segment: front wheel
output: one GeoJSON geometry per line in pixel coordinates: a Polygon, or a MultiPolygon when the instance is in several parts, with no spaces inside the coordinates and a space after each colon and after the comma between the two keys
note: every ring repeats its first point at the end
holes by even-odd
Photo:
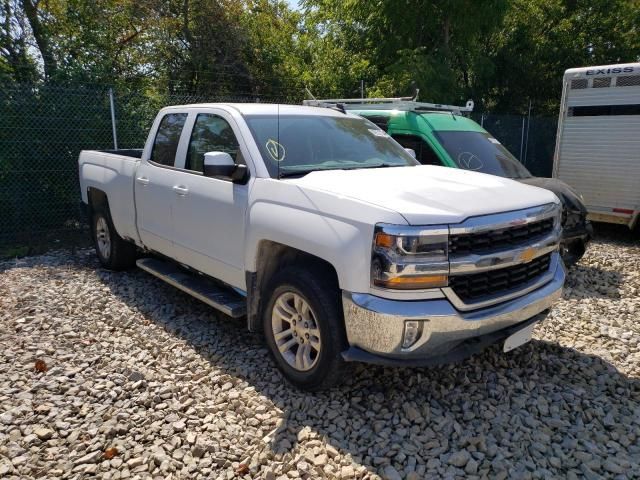
{"type": "Polygon", "coordinates": [[[92,217],[92,229],[95,247],[98,258],[103,266],[112,270],[123,270],[131,267],[135,264],[136,254],[136,250],[135,245],[125,240],[119,236],[114,227],[108,212],[100,210],[95,212],[92,217]]]}
{"type": "Polygon", "coordinates": [[[340,382],[344,373],[345,363],[341,356],[346,344],[338,287],[328,274],[322,269],[290,267],[277,274],[270,284],[267,303],[263,313],[263,324],[265,337],[276,362],[288,380],[296,386],[306,390],[319,390],[328,388],[340,382]]]}

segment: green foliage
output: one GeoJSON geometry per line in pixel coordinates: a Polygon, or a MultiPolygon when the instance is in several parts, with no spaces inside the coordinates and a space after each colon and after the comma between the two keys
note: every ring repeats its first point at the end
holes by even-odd
{"type": "Polygon", "coordinates": [[[369,95],[411,95],[419,87],[421,99],[439,102],[462,102],[472,97],[480,108],[503,112],[525,112],[530,100],[538,112],[554,113],[558,106],[562,73],[569,67],[632,61],[640,59],[640,1],[631,0],[303,0],[301,11],[291,10],[284,0],[29,0],[4,0],[0,16],[0,81],[4,83],[34,83],[40,79],[55,84],[108,84],[156,94],[228,95],[299,100],[306,86],[316,96],[358,96],[362,80],[369,95]]]}
{"type": "Polygon", "coordinates": [[[475,72],[486,75],[487,53],[483,47],[488,36],[497,29],[507,8],[505,0],[489,0],[482,2],[471,0],[439,0],[433,1],[411,0],[382,0],[375,2],[364,0],[306,0],[305,5],[314,11],[334,37],[343,40],[340,47],[352,54],[361,56],[374,67],[377,74],[369,93],[392,95],[412,95],[416,87],[420,88],[422,100],[447,102],[459,100],[470,93],[475,72]]]}
{"type": "Polygon", "coordinates": [[[245,33],[246,42],[244,57],[251,76],[253,91],[257,94],[278,97],[286,96],[293,92],[302,90],[303,86],[301,76],[304,67],[301,56],[297,53],[300,34],[298,26],[301,20],[301,13],[289,9],[286,2],[266,0],[247,0],[245,8],[240,18],[241,27],[245,33]]]}
{"type": "Polygon", "coordinates": [[[478,89],[484,92],[489,106],[498,111],[514,111],[525,112],[530,98],[540,113],[557,114],[560,97],[562,73],[568,68],[583,66],[632,62],[640,60],[640,4],[634,1],[622,0],[514,0],[503,25],[492,45],[493,53],[491,57],[497,75],[486,77],[478,89]]]}
{"type": "Polygon", "coordinates": [[[540,112],[555,113],[558,109],[562,74],[568,67],[637,61],[640,57],[640,6],[637,1],[619,0],[436,0],[306,0],[304,4],[327,37],[337,44],[339,49],[368,64],[375,78],[368,94],[377,95],[411,95],[415,87],[420,88],[420,99],[441,102],[461,102],[468,98],[474,98],[479,107],[506,112],[526,112],[530,99],[540,112]]]}

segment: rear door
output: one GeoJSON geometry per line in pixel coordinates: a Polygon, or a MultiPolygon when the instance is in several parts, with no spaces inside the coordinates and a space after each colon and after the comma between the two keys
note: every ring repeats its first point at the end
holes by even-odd
{"type": "Polygon", "coordinates": [[[135,176],[135,191],[137,222],[140,238],[145,246],[164,255],[174,258],[176,254],[173,238],[175,230],[173,205],[176,195],[174,188],[176,183],[175,174],[176,158],[183,153],[184,147],[180,148],[181,140],[188,114],[183,112],[177,113],[169,113],[163,116],[159,123],[154,141],[148,159],[141,162],[135,176]]]}
{"type": "Polygon", "coordinates": [[[173,172],[173,184],[181,190],[174,198],[173,208],[175,231],[174,240],[179,261],[204,273],[241,289],[245,289],[244,254],[245,217],[251,180],[241,184],[227,180],[203,176],[204,153],[215,151],[229,153],[236,163],[246,164],[248,153],[235,122],[227,112],[215,109],[204,109],[199,112],[192,113],[187,128],[191,132],[186,142],[186,153],[180,169],[173,172]]]}

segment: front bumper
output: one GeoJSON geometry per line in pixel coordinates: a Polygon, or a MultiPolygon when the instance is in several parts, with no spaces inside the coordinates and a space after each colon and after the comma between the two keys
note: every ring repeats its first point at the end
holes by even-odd
{"type": "Polygon", "coordinates": [[[488,307],[468,312],[460,312],[446,299],[415,301],[402,301],[386,299],[366,294],[343,292],[343,305],[347,337],[350,347],[342,354],[345,360],[391,365],[424,366],[462,359],[530,324],[541,320],[554,302],[561,297],[565,276],[563,262],[557,262],[555,271],[551,280],[539,288],[517,298],[488,307]],[[407,320],[422,320],[422,331],[417,341],[409,348],[402,348],[404,325],[407,320]]]}

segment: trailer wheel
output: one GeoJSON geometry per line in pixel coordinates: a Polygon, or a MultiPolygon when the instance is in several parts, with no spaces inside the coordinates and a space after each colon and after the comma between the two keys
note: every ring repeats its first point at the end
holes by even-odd
{"type": "Polygon", "coordinates": [[[92,218],[92,230],[96,252],[100,263],[106,268],[117,271],[130,268],[135,264],[136,256],[136,249],[135,245],[121,238],[116,231],[107,208],[94,211],[92,218]]]}
{"type": "Polygon", "coordinates": [[[263,327],[268,346],[278,366],[288,380],[296,387],[311,391],[324,390],[341,382],[346,366],[341,354],[346,346],[341,308],[338,288],[323,271],[292,266],[286,268],[274,276],[268,289],[266,307],[263,312],[263,327]]]}

